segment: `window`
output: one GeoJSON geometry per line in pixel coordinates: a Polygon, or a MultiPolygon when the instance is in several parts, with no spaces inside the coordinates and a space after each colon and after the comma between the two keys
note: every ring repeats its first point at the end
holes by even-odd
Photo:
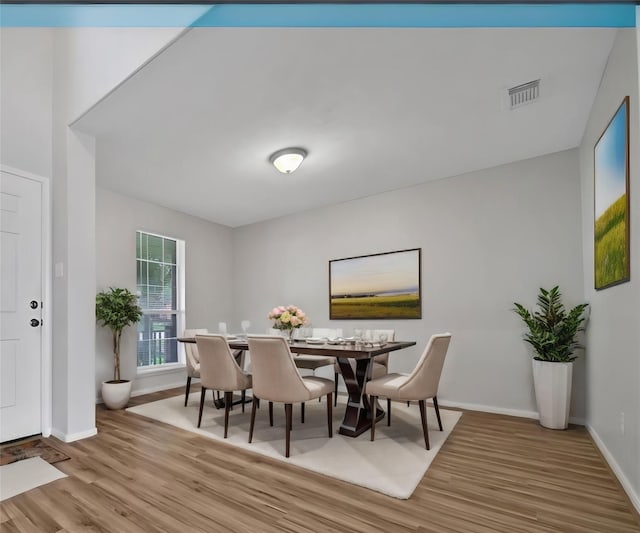
{"type": "Polygon", "coordinates": [[[139,304],[143,311],[143,316],[138,325],[137,356],[137,365],[139,369],[159,368],[163,365],[182,363],[183,357],[178,348],[178,332],[183,330],[185,321],[184,304],[184,278],[183,274],[184,256],[184,241],[138,231],[136,235],[137,291],[139,304]]]}

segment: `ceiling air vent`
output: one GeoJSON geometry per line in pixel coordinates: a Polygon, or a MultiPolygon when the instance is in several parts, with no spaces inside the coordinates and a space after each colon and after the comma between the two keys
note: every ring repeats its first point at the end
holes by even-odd
{"type": "Polygon", "coordinates": [[[539,98],[539,91],[540,79],[532,81],[508,89],[509,103],[510,109],[514,109],[533,102],[539,98]]]}

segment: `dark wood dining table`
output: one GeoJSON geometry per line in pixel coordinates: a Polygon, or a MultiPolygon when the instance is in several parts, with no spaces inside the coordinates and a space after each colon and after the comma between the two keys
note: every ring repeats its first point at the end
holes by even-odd
{"type": "MultiPolygon", "coordinates": [[[[335,357],[340,368],[348,393],[348,398],[344,417],[338,433],[346,436],[355,437],[370,429],[374,410],[377,421],[384,417],[385,413],[379,405],[371,406],[368,398],[364,393],[365,384],[371,378],[372,362],[375,356],[404,349],[416,345],[415,341],[407,341],[389,342],[382,344],[361,343],[329,344],[311,344],[299,339],[288,345],[295,358],[296,354],[304,354],[328,356],[335,357]],[[351,363],[352,359],[355,363],[355,370],[351,363]]],[[[228,339],[229,347],[235,351],[236,358],[241,357],[249,348],[247,339],[242,338],[228,339]]],[[[178,341],[195,343],[195,338],[179,338],[178,341]]]]}

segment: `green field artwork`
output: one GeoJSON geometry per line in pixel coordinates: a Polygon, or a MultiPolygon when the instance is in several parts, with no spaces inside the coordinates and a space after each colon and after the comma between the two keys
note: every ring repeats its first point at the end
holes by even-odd
{"type": "Polygon", "coordinates": [[[385,318],[389,317],[398,318],[415,318],[420,315],[420,299],[417,293],[393,296],[378,296],[347,298],[336,298],[331,300],[332,319],[375,318],[385,318]]]}
{"type": "Polygon", "coordinates": [[[610,206],[595,222],[595,288],[602,288],[623,279],[628,275],[627,268],[628,262],[626,242],[627,235],[626,226],[626,216],[627,198],[625,194],[610,206]]]}
{"type": "Polygon", "coordinates": [[[602,289],[628,280],[630,272],[628,230],[629,212],[628,181],[628,99],[627,97],[614,116],[596,145],[594,159],[595,185],[594,268],[595,289],[602,289]]]}
{"type": "Polygon", "coordinates": [[[421,318],[420,273],[420,249],[407,250],[335,260],[329,261],[330,293],[330,319],[412,319],[421,318]]]}

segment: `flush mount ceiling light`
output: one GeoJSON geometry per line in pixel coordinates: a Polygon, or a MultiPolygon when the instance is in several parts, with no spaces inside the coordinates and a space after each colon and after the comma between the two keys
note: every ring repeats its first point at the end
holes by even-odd
{"type": "Polygon", "coordinates": [[[299,148],[285,148],[274,153],[270,156],[269,160],[275,167],[279,171],[286,174],[291,173],[298,168],[307,154],[306,150],[299,148]]]}

